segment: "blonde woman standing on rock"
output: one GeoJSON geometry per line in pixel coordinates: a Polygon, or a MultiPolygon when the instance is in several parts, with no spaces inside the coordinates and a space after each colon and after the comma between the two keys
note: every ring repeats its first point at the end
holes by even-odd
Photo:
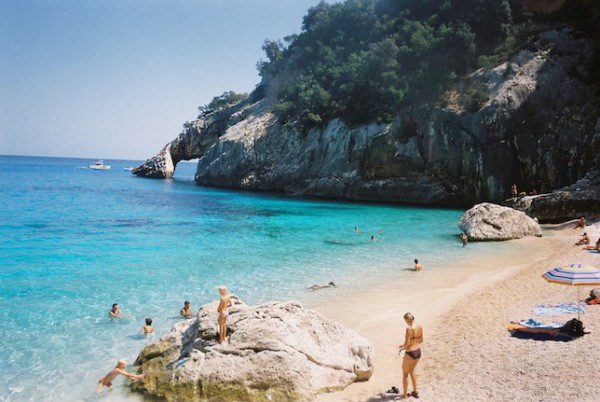
{"type": "Polygon", "coordinates": [[[419,396],[417,389],[417,379],[414,371],[421,357],[421,346],[423,342],[423,330],[421,325],[415,323],[414,317],[411,313],[407,313],[403,316],[408,327],[407,327],[405,335],[405,340],[404,344],[400,346],[400,350],[405,350],[405,354],[403,360],[403,395],[405,399],[408,397],[407,388],[408,390],[408,377],[410,376],[413,386],[413,392],[409,395],[418,398],[419,396]]]}
{"type": "Polygon", "coordinates": [[[220,295],[221,299],[217,310],[218,312],[219,336],[219,342],[220,344],[224,342],[226,338],[226,322],[229,312],[229,308],[232,304],[231,299],[228,293],[228,290],[226,286],[219,286],[218,291],[220,295]]]}

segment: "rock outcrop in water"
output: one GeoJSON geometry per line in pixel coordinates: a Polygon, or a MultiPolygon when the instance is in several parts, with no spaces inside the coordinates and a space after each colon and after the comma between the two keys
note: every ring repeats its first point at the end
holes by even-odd
{"type": "MultiPolygon", "coordinates": [[[[302,134],[292,126],[280,124],[271,112],[273,98],[267,85],[266,96],[260,100],[248,99],[198,119],[156,156],[134,171],[137,175],[149,177],[170,177],[178,161],[184,159],[199,158],[195,180],[200,184],[221,187],[278,191],[294,194],[376,201],[464,206],[483,201],[498,202],[506,198],[513,182],[526,191],[548,192],[574,183],[599,164],[600,120],[592,89],[587,83],[594,48],[586,39],[577,37],[568,29],[541,33],[530,48],[523,50],[507,62],[488,70],[481,70],[465,78],[454,90],[459,93],[477,88],[485,93],[487,100],[475,108],[465,109],[458,106],[419,108],[399,113],[390,124],[376,124],[348,127],[339,120],[330,121],[325,128],[302,134]]],[[[537,211],[553,208],[550,197],[539,197],[535,203],[537,211]]],[[[579,215],[597,200],[591,202],[571,203],[574,215],[579,215]]]]}
{"type": "Polygon", "coordinates": [[[460,230],[466,234],[472,240],[480,241],[493,240],[504,240],[517,239],[528,236],[542,236],[542,232],[539,224],[523,212],[507,207],[489,203],[482,203],[475,206],[464,213],[461,217],[458,225],[460,230]]]}
{"type": "Polygon", "coordinates": [[[221,345],[215,344],[218,337],[216,302],[203,306],[198,317],[176,324],[170,333],[156,342],[145,347],[138,356],[136,364],[146,376],[141,383],[132,385],[134,389],[143,392],[148,396],[174,400],[196,401],[202,400],[237,401],[285,401],[308,400],[320,393],[342,389],[353,382],[368,380],[372,373],[373,348],[370,342],[351,331],[311,310],[304,309],[298,302],[272,302],[249,307],[237,299],[227,320],[229,343],[221,345]]]}

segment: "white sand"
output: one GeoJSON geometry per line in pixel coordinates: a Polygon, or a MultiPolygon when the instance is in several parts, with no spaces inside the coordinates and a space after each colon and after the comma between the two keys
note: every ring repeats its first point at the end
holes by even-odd
{"type": "MultiPolygon", "coordinates": [[[[554,266],[575,262],[584,262],[599,266],[600,255],[581,251],[581,247],[572,246],[580,231],[568,230],[546,230],[544,238],[530,238],[517,241],[528,247],[521,253],[456,263],[453,269],[443,271],[415,273],[414,280],[392,283],[322,305],[315,304],[311,306],[329,317],[346,325],[372,341],[376,349],[375,372],[368,382],[353,384],[342,391],[318,396],[317,401],[362,401],[394,400],[393,396],[381,394],[392,385],[401,386],[401,359],[397,353],[397,345],[402,344],[405,327],[402,317],[409,310],[424,327],[426,340],[422,359],[418,367],[421,400],[600,400],[600,306],[588,306],[588,313],[582,316],[583,323],[592,334],[568,343],[531,341],[511,338],[505,328],[509,322],[532,317],[531,307],[537,304],[575,301],[577,292],[573,288],[550,284],[541,278],[541,274],[554,266]]],[[[543,321],[562,321],[572,317],[535,317],[543,321]]],[[[582,288],[581,295],[587,294],[590,288],[582,288]]]]}

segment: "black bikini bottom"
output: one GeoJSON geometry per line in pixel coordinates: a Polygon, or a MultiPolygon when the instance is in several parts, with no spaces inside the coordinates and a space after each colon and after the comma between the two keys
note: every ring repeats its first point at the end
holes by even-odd
{"type": "Polygon", "coordinates": [[[408,351],[404,352],[410,357],[415,360],[418,360],[421,356],[421,350],[420,348],[413,351],[408,351]]]}

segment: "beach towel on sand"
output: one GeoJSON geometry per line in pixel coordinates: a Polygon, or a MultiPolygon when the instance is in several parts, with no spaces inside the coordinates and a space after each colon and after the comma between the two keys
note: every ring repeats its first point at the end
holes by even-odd
{"type": "Polygon", "coordinates": [[[573,302],[571,303],[563,303],[556,305],[538,305],[533,307],[532,311],[534,315],[552,315],[575,314],[585,314],[586,310],[585,305],[577,302],[573,302]]]}
{"type": "Polygon", "coordinates": [[[543,329],[559,329],[563,327],[564,323],[553,322],[551,323],[544,323],[531,318],[529,319],[520,321],[518,324],[524,327],[530,328],[543,329]]]}

